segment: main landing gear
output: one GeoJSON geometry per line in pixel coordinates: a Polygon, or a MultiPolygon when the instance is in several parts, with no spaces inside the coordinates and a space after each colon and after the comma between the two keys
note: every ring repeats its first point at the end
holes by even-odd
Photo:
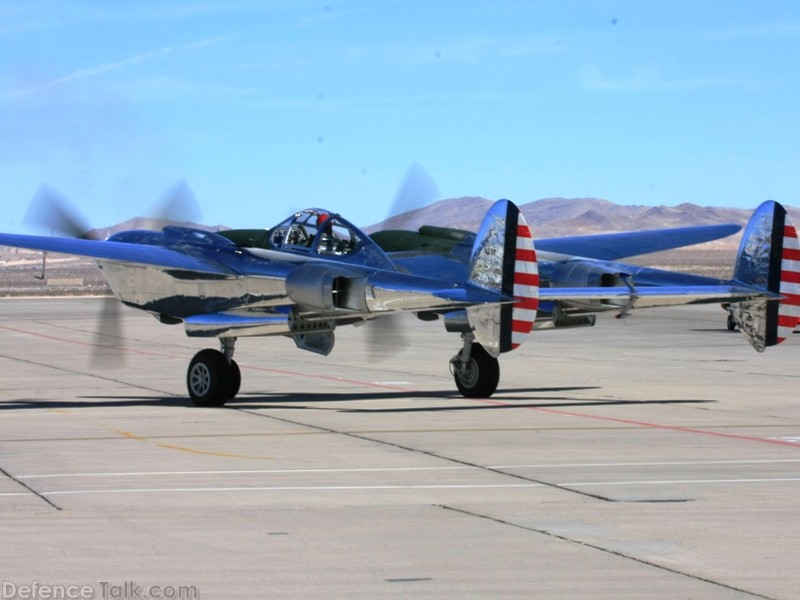
{"type": "Polygon", "coordinates": [[[474,342],[473,336],[463,335],[464,345],[462,351],[451,359],[450,363],[453,376],[457,387],[463,396],[469,398],[488,398],[496,391],[500,376],[499,361],[488,353],[481,345],[474,342]]]}
{"type": "MultiPolygon", "coordinates": [[[[191,360],[187,373],[187,385],[190,397],[197,407],[220,407],[237,395],[241,382],[241,374],[238,364],[232,359],[236,338],[221,338],[221,351],[210,349],[201,350],[191,360]]],[[[450,366],[457,388],[465,398],[488,398],[496,391],[500,375],[499,362],[478,343],[474,342],[474,336],[463,335],[464,345],[462,350],[450,360],[450,366]]]]}
{"type": "Polygon", "coordinates": [[[236,338],[221,338],[221,351],[210,349],[205,349],[197,353],[191,361],[187,373],[187,385],[190,396],[195,405],[201,407],[217,407],[222,406],[229,400],[236,396],[239,390],[241,382],[241,373],[237,363],[232,359],[236,338]]]}

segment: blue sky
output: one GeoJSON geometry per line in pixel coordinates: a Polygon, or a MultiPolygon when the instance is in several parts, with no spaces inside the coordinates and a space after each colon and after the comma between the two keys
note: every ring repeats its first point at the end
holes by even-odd
{"type": "Polygon", "coordinates": [[[205,222],[240,227],[268,227],[302,206],[324,206],[364,226],[384,218],[408,166],[417,161],[433,176],[443,198],[471,195],[511,199],[521,204],[545,197],[599,197],[623,204],[679,204],[753,207],[767,198],[800,205],[800,4],[793,1],[509,1],[213,0],[113,2],[0,1],[0,231],[26,231],[21,222],[27,204],[42,183],[58,188],[99,227],[142,213],[179,180],[186,179],[202,206],[205,222]]]}

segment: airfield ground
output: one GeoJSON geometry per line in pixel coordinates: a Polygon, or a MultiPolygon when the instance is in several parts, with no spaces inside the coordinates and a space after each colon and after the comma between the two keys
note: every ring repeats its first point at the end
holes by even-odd
{"type": "Polygon", "coordinates": [[[239,598],[517,597],[522,598],[800,598],[800,336],[759,356],[739,334],[725,330],[725,313],[717,306],[638,312],[625,321],[605,318],[593,329],[536,333],[521,350],[503,357],[500,391],[490,400],[467,400],[457,395],[446,365],[459,343],[437,323],[404,322],[406,351],[392,359],[372,362],[365,328],[340,330],[335,351],[326,358],[299,351],[285,338],[240,340],[236,356],[243,373],[242,393],[224,409],[195,409],[184,396],[187,361],[207,342],[185,338],[181,326],[165,327],[146,314],[124,310],[125,338],[94,339],[99,299],[5,299],[0,304],[0,576],[4,593],[39,586],[88,586],[96,598],[131,592],[168,597],[239,598]],[[89,364],[94,344],[121,347],[126,364],[104,369],[89,364]]]}

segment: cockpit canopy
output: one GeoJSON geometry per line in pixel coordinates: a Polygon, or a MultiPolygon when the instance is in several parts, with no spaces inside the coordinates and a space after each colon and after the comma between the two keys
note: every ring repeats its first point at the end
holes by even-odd
{"type": "Polygon", "coordinates": [[[380,247],[366,234],[337,214],[323,209],[311,208],[296,213],[273,228],[266,231],[260,243],[251,245],[319,259],[331,260],[395,271],[396,267],[380,247]]]}
{"type": "Polygon", "coordinates": [[[272,229],[270,233],[269,241],[274,249],[297,251],[314,255],[331,256],[344,256],[352,253],[357,250],[362,241],[358,230],[336,215],[322,209],[307,209],[295,214],[272,229]]]}

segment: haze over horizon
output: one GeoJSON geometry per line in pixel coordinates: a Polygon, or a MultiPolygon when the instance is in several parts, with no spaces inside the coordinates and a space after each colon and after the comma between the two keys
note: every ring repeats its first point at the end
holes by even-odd
{"type": "Polygon", "coordinates": [[[718,206],[752,208],[767,198],[798,206],[796,173],[800,172],[798,67],[800,63],[800,5],[787,1],[713,3],[680,0],[665,4],[602,0],[592,3],[357,1],[318,3],[304,0],[144,2],[117,7],[103,2],[67,0],[60,2],[8,2],[0,5],[0,231],[31,232],[21,224],[27,204],[43,183],[60,190],[99,227],[141,214],[180,179],[188,181],[204,211],[204,223],[243,227],[271,226],[299,207],[323,205],[362,225],[382,221],[410,163],[417,161],[431,173],[442,198],[469,196],[512,199],[519,204],[550,197],[607,199],[617,204],[718,206]]]}

